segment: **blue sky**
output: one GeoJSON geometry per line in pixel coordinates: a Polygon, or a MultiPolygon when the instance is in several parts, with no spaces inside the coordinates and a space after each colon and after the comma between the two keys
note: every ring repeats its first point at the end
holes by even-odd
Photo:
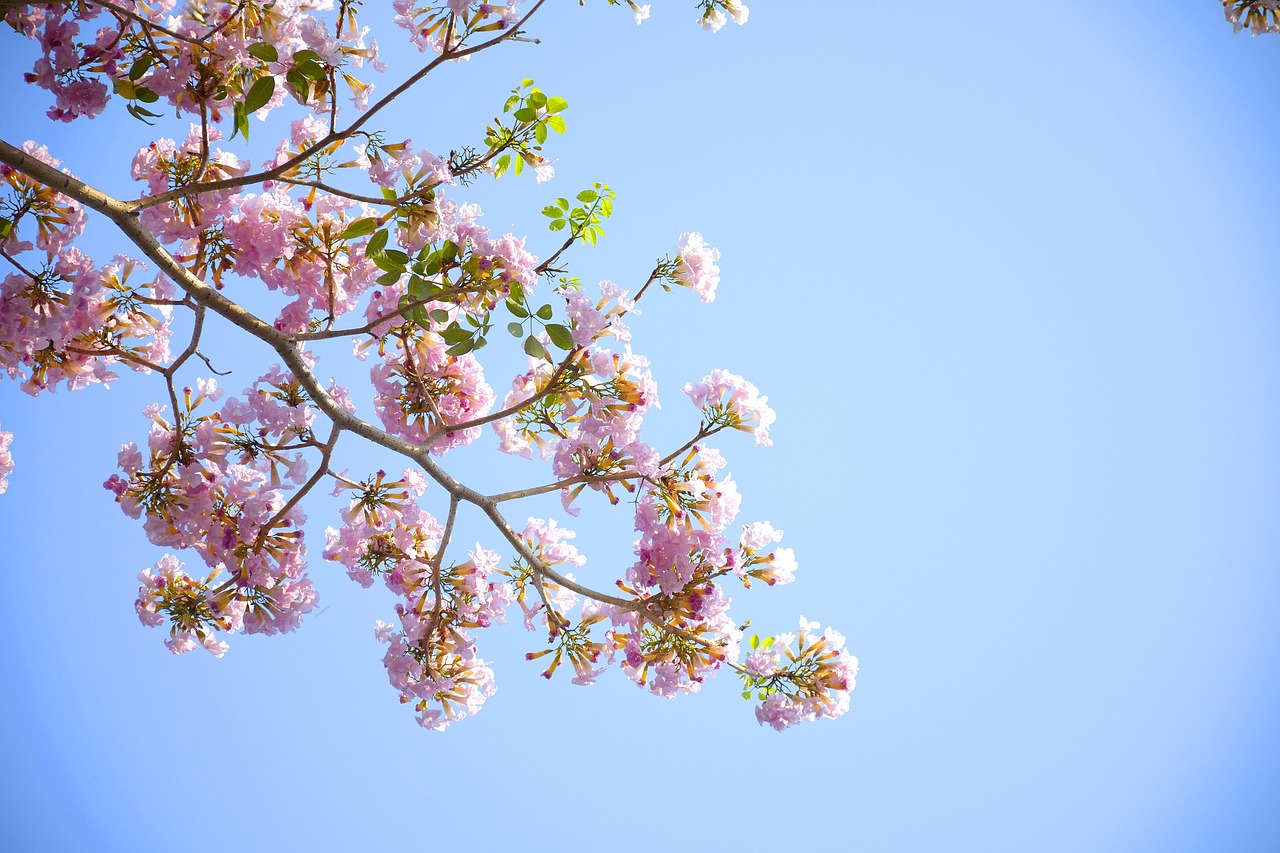
{"type": "MultiPolygon", "coordinates": [[[[764,849],[777,846],[876,851],[1267,851],[1280,849],[1280,688],[1272,675],[1280,661],[1280,305],[1271,240],[1280,195],[1274,162],[1280,38],[1233,36],[1216,3],[1076,2],[1037,15],[994,3],[929,15],[886,4],[753,3],[749,25],[704,34],[685,4],[658,1],[644,27],[598,1],[554,4],[535,28],[542,45],[515,45],[445,70],[387,120],[388,134],[442,151],[477,138],[508,90],[526,75],[570,102],[553,184],[505,181],[476,189],[490,227],[527,233],[536,252],[554,246],[536,211],[550,199],[605,180],[620,196],[604,242],[571,258],[579,276],[637,283],[682,231],[698,230],[723,253],[720,295],[711,306],[678,292],[653,301],[634,325],[636,350],[652,357],[663,400],[654,438],[679,443],[695,421],[678,388],[721,366],[755,381],[779,413],[771,449],[734,435],[719,443],[745,498],[741,520],[770,519],[801,563],[795,585],[735,596],[735,611],[763,633],[791,629],[800,613],[843,630],[863,667],[848,715],[780,734],[759,727],[727,676],[674,703],[650,697],[615,673],[590,690],[544,681],[522,658],[535,639],[513,624],[484,639],[500,688],[480,715],[437,735],[421,731],[387,685],[371,625],[389,615],[390,596],[355,586],[317,553],[337,510],[322,499],[310,506],[313,570],[324,609],[286,638],[233,637],[227,657],[171,656],[133,614],[137,572],[160,556],[102,488],[121,442],[141,440],[157,385],[128,376],[111,388],[33,399],[0,382],[0,425],[14,432],[15,472],[0,507],[7,595],[0,599],[1,751],[0,845],[12,850],[365,849],[406,842],[442,849],[764,849]]],[[[22,90],[0,119],[2,139],[40,138],[80,176],[129,194],[128,161],[149,130],[112,111],[94,121],[50,128],[42,93],[22,90]]],[[[585,512],[578,542],[606,583],[631,560],[628,518],[585,512]]],[[[538,465],[497,456],[490,438],[455,462],[481,485],[527,485],[545,477],[538,465]]],[[[271,359],[226,337],[215,363],[236,369],[229,390],[247,387],[271,359]]],[[[11,87],[32,58],[7,40],[0,67],[11,87]]],[[[391,463],[351,445],[340,463],[356,472],[391,463]]],[[[91,244],[100,258],[124,249],[99,222],[91,244]]],[[[456,541],[494,540],[474,517],[456,541]]]]}

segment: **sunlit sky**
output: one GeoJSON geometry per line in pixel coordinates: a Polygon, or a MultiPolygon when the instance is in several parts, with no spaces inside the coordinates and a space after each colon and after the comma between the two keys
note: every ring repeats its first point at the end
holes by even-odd
{"type": "MultiPolygon", "coordinates": [[[[121,443],[145,439],[143,407],[163,394],[158,382],[129,374],[110,388],[33,398],[0,381],[0,426],[13,432],[16,469],[0,502],[3,550],[0,848],[17,851],[378,849],[392,844],[441,849],[1008,851],[1271,851],[1280,849],[1280,619],[1280,296],[1272,245],[1280,177],[1275,167],[1280,37],[1233,35],[1217,3],[1079,0],[1049,8],[980,3],[934,12],[899,3],[754,2],[747,26],[701,32],[691,4],[653,0],[653,18],[638,28],[625,10],[561,0],[534,19],[539,44],[513,44],[440,71],[383,122],[388,134],[440,152],[479,141],[485,124],[522,76],[569,101],[568,134],[547,146],[558,173],[551,184],[506,180],[473,188],[491,229],[515,229],[541,255],[558,245],[537,211],[551,199],[605,180],[619,195],[604,241],[569,257],[578,276],[635,287],[683,231],[698,230],[722,252],[719,298],[707,306],[685,291],[660,295],[633,324],[635,350],[651,357],[662,403],[652,440],[675,448],[697,425],[680,387],[721,366],[753,380],[778,412],[771,448],[736,434],[717,441],[744,496],[741,521],[771,520],[801,564],[794,585],[735,594],[734,612],[763,634],[793,629],[800,615],[841,629],[862,667],[849,714],[779,734],[758,725],[729,672],[673,703],[647,695],[614,671],[590,689],[542,680],[520,620],[478,638],[500,687],[481,713],[440,734],[422,731],[387,683],[372,623],[390,617],[391,595],[358,587],[318,555],[338,505],[324,496],[309,505],[312,569],[322,607],[292,636],[232,638],[227,657],[173,656],[133,612],[137,573],[162,555],[102,489],[121,443]]],[[[187,123],[167,119],[153,131],[114,108],[92,122],[53,126],[43,116],[47,96],[19,82],[35,52],[9,35],[0,54],[5,100],[0,139],[39,138],[80,177],[127,197],[130,156],[156,132],[183,138],[187,123]]],[[[607,586],[631,561],[630,519],[593,504],[575,524],[588,561],[577,576],[607,586]]],[[[502,455],[490,434],[450,464],[483,489],[543,483],[545,467],[502,455]]],[[[206,348],[232,393],[248,386],[273,360],[219,327],[206,348]]],[[[393,65],[379,85],[388,91],[415,61],[381,2],[364,9],[393,65]]],[[[359,475],[396,462],[349,443],[337,463],[359,475]]],[[[85,244],[101,261],[129,248],[96,220],[85,244]]],[[[320,362],[358,388],[367,378],[336,346],[320,362]]],[[[478,517],[464,517],[456,541],[500,545],[478,517]]],[[[492,385],[504,390],[516,358],[493,345],[492,385]]],[[[250,159],[260,163],[275,125],[255,125],[250,159]]],[[[557,513],[554,498],[512,513],[557,513]]]]}

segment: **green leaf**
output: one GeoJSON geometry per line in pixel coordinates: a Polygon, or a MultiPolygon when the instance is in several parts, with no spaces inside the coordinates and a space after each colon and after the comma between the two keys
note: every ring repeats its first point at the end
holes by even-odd
{"type": "Polygon", "coordinates": [[[11,232],[13,223],[8,218],[0,217],[0,240],[7,238],[11,232]]]}
{"type": "Polygon", "coordinates": [[[130,67],[128,74],[129,79],[133,81],[139,80],[153,64],[153,58],[150,54],[146,54],[134,61],[130,67]]]}
{"type": "Polygon", "coordinates": [[[366,245],[365,252],[366,256],[372,259],[379,255],[381,255],[389,239],[389,235],[387,229],[376,231],[366,245]]]}
{"type": "Polygon", "coordinates": [[[449,312],[444,309],[434,309],[429,312],[430,318],[435,322],[441,324],[448,322],[449,318],[449,312]]]}
{"type": "Polygon", "coordinates": [[[553,312],[551,305],[545,304],[535,311],[537,317],[545,321],[551,319],[553,312]]]}
{"type": "Polygon", "coordinates": [[[245,97],[244,106],[246,113],[254,112],[266,105],[273,95],[275,88],[275,78],[271,76],[265,76],[255,82],[245,97]]]}
{"type": "Polygon", "coordinates": [[[542,214],[551,218],[558,218],[561,216],[561,212],[560,208],[554,205],[548,205],[541,210],[542,214]]]}
{"type": "Polygon", "coordinates": [[[304,77],[321,82],[327,80],[327,71],[325,67],[318,62],[308,60],[298,64],[297,69],[304,77]]]}
{"type": "Polygon", "coordinates": [[[563,118],[557,115],[548,115],[544,120],[545,126],[558,133],[562,134],[566,132],[567,126],[563,118]]]}
{"type": "Polygon", "coordinates": [[[546,110],[550,113],[558,113],[563,111],[568,108],[568,101],[559,97],[551,97],[546,102],[546,110]]]}
{"type": "Polygon", "coordinates": [[[743,699],[750,700],[752,695],[752,691],[748,689],[748,690],[743,691],[741,695],[743,699]]]}
{"type": "Polygon", "coordinates": [[[414,302],[419,302],[425,299],[428,283],[419,276],[415,275],[410,277],[407,288],[408,295],[414,302]]]}
{"type": "Polygon", "coordinates": [[[557,199],[557,204],[562,210],[567,211],[569,208],[569,201],[565,198],[562,197],[557,199]]]}
{"type": "Polygon", "coordinates": [[[562,230],[567,225],[567,221],[563,219],[558,219],[549,223],[549,229],[553,231],[562,230]]]}
{"type": "Polygon", "coordinates": [[[395,259],[384,254],[369,257],[378,267],[388,273],[392,273],[396,275],[397,279],[406,272],[404,263],[397,263],[395,259]]]}
{"type": "Polygon", "coordinates": [[[377,226],[377,219],[370,217],[365,217],[352,222],[342,233],[339,239],[349,239],[362,236],[373,233],[377,226]]]}
{"type": "Polygon", "coordinates": [[[548,134],[546,125],[544,123],[540,123],[535,126],[534,136],[536,140],[540,145],[547,141],[548,134]]]}
{"type": "Polygon", "coordinates": [[[380,286],[387,287],[396,283],[402,275],[402,271],[386,271],[375,280],[380,286]]]}
{"type": "Polygon", "coordinates": [[[568,351],[574,349],[574,344],[570,330],[566,326],[559,324],[547,324],[545,328],[553,344],[559,348],[568,351]]]}
{"type": "Polygon", "coordinates": [[[145,86],[139,86],[136,91],[136,96],[138,100],[147,103],[154,103],[159,100],[159,95],[145,86]]]}
{"type": "Polygon", "coordinates": [[[278,61],[279,57],[276,47],[268,43],[257,43],[246,48],[249,54],[265,62],[274,62],[278,61]]]}
{"type": "Polygon", "coordinates": [[[516,110],[512,115],[517,121],[524,122],[533,122],[537,117],[537,111],[529,107],[524,107],[516,110]]]}
{"type": "Polygon", "coordinates": [[[130,100],[134,100],[136,91],[138,87],[137,84],[127,80],[117,78],[112,81],[114,92],[130,100]]]}
{"type": "Polygon", "coordinates": [[[291,69],[286,74],[286,82],[297,94],[301,98],[305,100],[309,97],[310,85],[305,77],[297,69],[291,69]]]}
{"type": "MultiPolygon", "coordinates": [[[[234,106],[233,111],[233,138],[236,133],[243,133],[245,139],[248,140],[248,129],[247,116],[242,102],[234,106]]],[[[131,104],[129,112],[136,114],[134,109],[131,104]]]]}
{"type": "Polygon", "coordinates": [[[509,298],[505,304],[509,311],[515,316],[519,318],[525,318],[529,316],[529,312],[518,302],[509,298]]]}
{"type": "Polygon", "coordinates": [[[530,78],[523,78],[521,82],[521,87],[528,87],[533,85],[534,81],[530,78]]]}
{"type": "Polygon", "coordinates": [[[598,198],[598,194],[594,190],[586,189],[577,194],[576,199],[581,202],[586,203],[590,203],[594,201],[598,198]]]}
{"type": "Polygon", "coordinates": [[[472,332],[463,328],[455,322],[440,333],[442,337],[447,343],[454,344],[472,338],[472,332]]]}
{"type": "Polygon", "coordinates": [[[309,49],[303,49],[295,52],[292,57],[294,64],[300,64],[307,61],[317,62],[320,58],[318,53],[309,49]]]}
{"type": "Polygon", "coordinates": [[[508,154],[501,157],[496,161],[493,174],[495,178],[500,178],[507,171],[510,166],[512,158],[510,154],[508,154]]]}
{"type": "Polygon", "coordinates": [[[749,644],[750,649],[754,650],[758,649],[760,643],[760,639],[758,634],[754,634],[750,637],[749,644]]]}
{"type": "Polygon", "coordinates": [[[525,339],[523,346],[524,352],[531,357],[536,358],[548,358],[546,351],[542,344],[534,337],[531,335],[525,339]]]}
{"type": "Polygon", "coordinates": [[[468,339],[449,347],[446,351],[447,354],[456,356],[468,353],[476,346],[475,341],[468,339]]]}
{"type": "Polygon", "coordinates": [[[514,321],[507,324],[507,329],[513,337],[520,337],[523,333],[523,324],[514,321]]]}
{"type": "Polygon", "coordinates": [[[540,108],[544,106],[548,103],[548,99],[542,91],[535,89],[528,96],[527,101],[536,108],[540,108]]]}

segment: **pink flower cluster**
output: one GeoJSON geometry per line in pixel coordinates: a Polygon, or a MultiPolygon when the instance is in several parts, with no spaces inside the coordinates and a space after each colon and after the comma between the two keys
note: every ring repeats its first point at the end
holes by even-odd
{"type": "MultiPolygon", "coordinates": [[[[43,53],[25,79],[55,94],[55,105],[47,112],[51,119],[69,122],[81,116],[92,118],[104,110],[112,88],[132,100],[139,88],[166,99],[175,109],[199,115],[202,101],[189,95],[193,80],[249,80],[246,93],[254,81],[266,77],[275,78],[274,94],[258,115],[284,103],[287,91],[299,102],[321,111],[329,108],[322,87],[306,91],[289,87],[288,74],[300,66],[293,54],[310,49],[347,84],[357,108],[363,110],[374,87],[353,77],[347,69],[362,67],[366,62],[383,71],[376,44],[348,11],[336,36],[333,26],[311,13],[331,7],[329,0],[290,0],[259,16],[255,27],[228,26],[233,7],[224,4],[200,20],[189,14],[174,16],[175,0],[160,0],[150,3],[123,2],[128,15],[98,4],[19,4],[5,10],[4,19],[27,38],[38,39],[43,53]],[[277,47],[278,59],[269,62],[249,53],[251,45],[265,42],[277,47]],[[95,30],[91,39],[81,36],[81,27],[105,14],[112,20],[95,30]],[[152,58],[143,68],[134,64],[142,57],[152,58]]],[[[222,120],[222,110],[231,110],[237,93],[205,98],[215,121],[222,120]]]]}
{"type": "MultiPolygon", "coordinates": [[[[35,181],[7,165],[0,163],[0,177],[3,181],[4,194],[0,201],[0,209],[11,222],[10,233],[0,240],[0,247],[12,257],[36,248],[44,251],[50,262],[84,232],[86,215],[80,203],[35,181]],[[21,238],[19,230],[28,216],[34,220],[36,231],[34,242],[21,238]]],[[[58,169],[62,162],[52,156],[46,147],[28,139],[21,147],[22,152],[39,161],[58,169]]],[[[72,175],[67,169],[60,169],[64,174],[72,175]]]]}
{"type": "Polygon", "coordinates": [[[489,411],[494,399],[493,391],[485,381],[481,364],[471,354],[447,355],[448,346],[436,333],[421,332],[394,339],[394,346],[383,346],[383,357],[370,369],[375,395],[375,409],[386,431],[416,444],[425,444],[430,438],[432,452],[440,456],[456,447],[471,443],[481,434],[480,426],[453,427],[483,416],[489,411]]]}
{"type": "Polygon", "coordinates": [[[142,623],[150,627],[161,627],[168,621],[171,627],[166,646],[175,654],[182,654],[201,646],[219,658],[229,649],[228,643],[218,640],[214,631],[233,632],[243,621],[245,603],[234,597],[220,599],[210,587],[214,576],[198,581],[182,571],[182,563],[171,555],[164,555],[153,568],[145,569],[138,575],[142,585],[135,607],[142,623]]]}
{"type": "Polygon", "coordinates": [[[344,564],[350,577],[368,588],[376,576],[401,600],[395,607],[400,627],[379,621],[375,636],[389,646],[383,658],[390,682],[405,703],[414,703],[420,725],[440,731],[453,721],[478,712],[486,698],[494,693],[493,675],[487,663],[478,656],[469,631],[504,621],[504,608],[514,600],[512,589],[497,574],[498,555],[477,546],[465,563],[443,567],[440,554],[444,529],[416,503],[427,490],[422,474],[406,468],[400,480],[387,480],[383,471],[363,483],[349,483],[339,488],[355,492],[347,507],[342,510],[343,527],[328,529],[325,558],[344,564]]]}
{"type": "Polygon", "coordinates": [[[63,382],[70,391],[99,383],[106,384],[117,378],[110,366],[122,361],[134,370],[147,371],[169,359],[169,308],[163,305],[147,306],[146,300],[163,299],[171,294],[169,282],[161,276],[144,286],[127,283],[131,273],[141,265],[123,256],[100,268],[73,246],[61,251],[55,262],[34,278],[14,273],[0,281],[0,367],[13,379],[21,379],[23,390],[32,395],[54,390],[63,382]]]}
{"type": "Polygon", "coordinates": [[[844,650],[845,638],[831,627],[819,633],[820,625],[801,617],[798,634],[780,634],[761,643],[753,637],[753,650],[745,660],[742,675],[746,689],[744,697],[756,692],[762,703],[755,710],[757,721],[781,731],[797,723],[840,716],[848,710],[851,692],[855,687],[858,668],[858,659],[844,650]]]}
{"type": "Polygon", "coordinates": [[[400,480],[387,480],[384,471],[367,481],[355,484],[339,484],[338,491],[352,490],[355,495],[340,513],[344,523],[341,528],[327,528],[325,559],[342,563],[351,578],[365,588],[372,586],[375,576],[379,576],[399,594],[403,589],[405,568],[414,564],[426,564],[439,548],[442,530],[435,518],[420,508],[417,500],[426,492],[427,484],[421,473],[406,468],[400,480]]]}
{"type": "Polygon", "coordinates": [[[736,557],[721,535],[738,511],[740,500],[730,477],[718,478],[724,463],[718,452],[695,445],[683,459],[658,463],[651,474],[644,476],[644,489],[636,505],[635,524],[640,536],[635,545],[637,560],[628,570],[626,582],[618,585],[640,605],[633,611],[606,605],[590,609],[611,622],[606,644],[611,658],[620,653],[620,666],[630,679],[658,695],[674,698],[677,694],[697,691],[707,676],[736,661],[741,633],[729,613],[730,599],[715,579],[733,572],[736,557]]]}
{"type": "MultiPolygon", "coordinates": [[[[180,144],[169,138],[159,138],[136,152],[131,165],[131,178],[147,185],[147,195],[156,195],[168,191],[172,186],[211,182],[240,176],[248,172],[249,164],[230,153],[217,149],[210,151],[206,163],[202,154],[203,140],[200,126],[192,124],[185,140],[180,144]]],[[[219,217],[232,214],[239,200],[237,192],[229,190],[215,190],[202,193],[171,204],[148,207],[141,212],[141,221],[163,242],[192,241],[214,225],[219,217]]],[[[207,141],[213,142],[223,138],[218,128],[210,128],[207,141]]]]}
{"type": "Polygon", "coordinates": [[[754,435],[758,445],[770,445],[769,428],[776,419],[776,414],[767,404],[768,398],[760,395],[756,386],[741,377],[724,370],[716,369],[699,383],[688,383],[683,389],[697,407],[703,411],[704,423],[708,428],[734,428],[754,435]]]}
{"type": "Polygon", "coordinates": [[[439,2],[423,3],[418,0],[394,0],[395,24],[411,32],[411,42],[421,50],[442,53],[447,48],[456,47],[469,33],[485,29],[505,29],[519,20],[519,12],[515,0],[509,0],[505,5],[467,0],[449,0],[442,6],[439,2]],[[446,33],[453,33],[452,41],[446,44],[446,33]]]}
{"type": "Polygon", "coordinates": [[[678,240],[675,249],[677,254],[674,278],[675,282],[691,289],[698,294],[704,303],[714,301],[716,288],[719,282],[719,268],[716,264],[720,257],[719,251],[706,245],[700,232],[684,232],[678,240]]]}
{"type": "MultiPolygon", "coordinates": [[[[169,577],[165,589],[173,589],[175,565],[167,563],[159,575],[144,577],[139,613],[149,625],[163,612],[180,634],[193,590],[198,586],[216,620],[206,623],[223,631],[271,634],[296,630],[302,615],[314,608],[315,592],[305,571],[304,513],[286,503],[279,475],[282,466],[296,483],[305,477],[305,460],[285,454],[285,436],[293,433],[288,421],[304,420],[299,414],[290,419],[279,417],[279,401],[251,389],[247,401],[228,401],[222,413],[199,416],[194,411],[221,396],[214,381],[200,381],[198,390],[188,389],[175,423],[166,421],[158,404],[146,411],[152,423],[146,459],[134,443],[123,445],[118,459],[125,476],[114,475],[103,485],[114,493],[124,512],[134,518],[143,517],[147,537],[157,546],[194,550],[211,570],[209,577],[172,600],[157,592],[158,577],[169,577]],[[228,577],[215,589],[207,586],[224,573],[228,577]]],[[[279,381],[278,370],[258,380],[257,386],[279,381]]],[[[306,400],[298,400],[293,407],[307,407],[306,400]]],[[[173,651],[188,650],[181,642],[173,651]]]]}
{"type": "Polygon", "coordinates": [[[575,347],[587,348],[606,337],[612,337],[626,344],[631,340],[630,329],[622,321],[622,317],[629,313],[640,313],[635,307],[635,303],[627,298],[627,291],[604,279],[599,284],[601,299],[593,301],[580,289],[566,289],[562,291],[566,304],[566,313],[572,324],[572,337],[575,347]]]}
{"type": "Polygon", "coordinates": [[[792,583],[797,566],[793,550],[789,548],[770,548],[771,544],[781,540],[784,532],[775,530],[768,521],[746,525],[740,538],[738,555],[730,555],[729,563],[734,574],[742,580],[745,587],[750,588],[752,578],[761,580],[770,586],[792,583]]]}
{"type": "MultiPolygon", "coordinates": [[[[71,390],[116,379],[111,367],[122,361],[135,370],[147,372],[169,358],[171,285],[163,276],[143,285],[129,280],[144,265],[122,256],[101,267],[71,244],[83,231],[86,217],[82,205],[7,166],[0,166],[0,209],[7,232],[0,240],[0,247],[19,271],[0,279],[0,369],[12,379],[21,380],[24,391],[34,395],[64,383],[71,390]]],[[[37,160],[58,169],[60,164],[44,147],[28,140],[20,150],[37,160]]]]}
{"type": "MultiPolygon", "coordinates": [[[[548,580],[540,581],[540,591],[531,597],[529,593],[530,586],[539,584],[520,560],[515,570],[503,572],[513,580],[514,598],[523,612],[525,629],[530,630],[544,629],[553,639],[567,623],[564,615],[578,603],[578,595],[571,590],[548,580]]],[[[576,537],[576,532],[559,526],[555,520],[530,517],[520,537],[545,568],[565,565],[582,566],[587,560],[568,540],[576,537]]],[[[573,581],[574,576],[570,573],[564,576],[573,581]]]]}
{"type": "MultiPolygon", "coordinates": [[[[54,93],[56,104],[46,112],[49,118],[67,123],[80,116],[95,117],[105,108],[108,98],[108,88],[101,80],[86,76],[100,70],[110,75],[119,72],[119,63],[126,57],[118,45],[119,31],[109,26],[99,29],[91,42],[77,42],[81,26],[75,19],[61,16],[67,14],[64,10],[37,4],[18,9],[19,29],[30,37],[38,37],[44,54],[26,76],[26,80],[54,93]]],[[[77,16],[87,20],[97,14],[82,6],[77,16]]]]}

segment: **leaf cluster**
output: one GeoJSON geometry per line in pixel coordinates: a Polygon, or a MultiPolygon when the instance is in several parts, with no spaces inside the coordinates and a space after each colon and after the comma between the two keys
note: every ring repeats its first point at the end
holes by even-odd
{"type": "Polygon", "coordinates": [[[568,227],[572,238],[594,245],[604,233],[601,223],[611,216],[616,195],[608,186],[597,182],[591,188],[579,192],[575,198],[585,206],[576,206],[571,208],[568,199],[562,197],[557,199],[555,204],[544,207],[541,212],[550,219],[549,226],[551,231],[559,231],[568,227]]]}

